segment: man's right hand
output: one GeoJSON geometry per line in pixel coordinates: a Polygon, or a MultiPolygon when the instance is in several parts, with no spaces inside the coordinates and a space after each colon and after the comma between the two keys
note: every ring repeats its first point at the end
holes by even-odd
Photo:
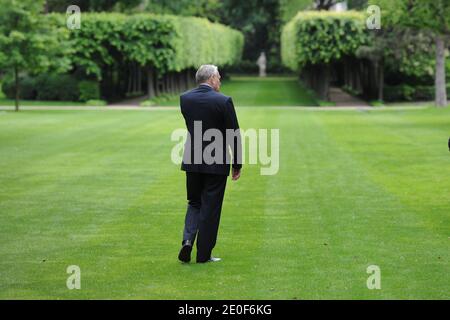
{"type": "Polygon", "coordinates": [[[239,179],[240,178],[241,170],[242,169],[238,169],[232,168],[232,180],[235,181],[239,179]]]}

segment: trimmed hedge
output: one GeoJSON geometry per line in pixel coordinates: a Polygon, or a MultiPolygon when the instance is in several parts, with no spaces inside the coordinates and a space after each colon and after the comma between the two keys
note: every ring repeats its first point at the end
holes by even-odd
{"type": "Polygon", "coordinates": [[[197,68],[202,64],[211,63],[222,66],[229,66],[238,63],[241,59],[244,42],[244,37],[242,33],[224,25],[216,23],[210,23],[207,19],[194,17],[176,17],[172,16],[176,31],[180,36],[176,45],[176,58],[174,66],[171,70],[178,71],[189,68],[197,68]]]}
{"type": "MultiPolygon", "coordinates": [[[[242,33],[220,24],[210,22],[206,19],[193,17],[182,17],[170,15],[141,14],[129,15],[115,13],[84,13],[82,17],[82,28],[69,31],[73,50],[73,64],[86,70],[88,74],[95,75],[97,79],[101,79],[103,69],[121,62],[136,62],[142,66],[152,66],[160,75],[170,71],[179,71],[190,68],[195,68],[204,63],[213,63],[221,66],[234,64],[240,60],[244,39],[242,33]]],[[[55,23],[61,25],[66,23],[66,15],[53,14],[48,17],[55,23]]]]}
{"type": "Polygon", "coordinates": [[[327,64],[346,55],[353,55],[360,45],[365,44],[368,40],[367,34],[365,30],[365,17],[363,13],[354,11],[340,12],[318,11],[301,11],[289,22],[283,27],[281,38],[281,54],[283,64],[292,70],[297,71],[307,64],[327,64]]]}
{"type": "MultiPolygon", "coordinates": [[[[73,49],[71,56],[73,65],[84,69],[88,75],[94,75],[99,81],[102,77],[102,69],[113,65],[119,60],[137,61],[142,64],[151,64],[160,69],[166,68],[174,58],[175,50],[172,44],[175,36],[174,26],[167,18],[154,15],[142,15],[128,16],[117,13],[83,13],[81,29],[69,30],[69,40],[73,49]]],[[[66,24],[66,15],[52,14],[47,17],[60,26],[66,24]]]]}

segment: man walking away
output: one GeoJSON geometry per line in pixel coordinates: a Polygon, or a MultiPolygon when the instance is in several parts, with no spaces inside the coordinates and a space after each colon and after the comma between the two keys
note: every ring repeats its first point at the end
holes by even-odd
{"type": "Polygon", "coordinates": [[[186,172],[186,184],[188,205],[185,220],[182,245],[178,258],[183,262],[190,262],[192,247],[197,237],[197,253],[196,262],[201,263],[212,261],[220,261],[220,258],[213,258],[211,254],[216,242],[227,178],[230,172],[231,157],[229,152],[230,148],[233,160],[232,169],[232,180],[239,180],[242,164],[242,150],[239,126],[232,99],[220,93],[220,75],[216,66],[212,65],[203,65],[197,70],[196,77],[198,87],[180,95],[180,106],[189,134],[185,147],[181,169],[186,172]],[[204,132],[210,129],[221,133],[222,140],[219,154],[213,154],[214,162],[204,158],[204,152],[209,143],[218,141],[203,141],[204,132]],[[232,139],[225,139],[231,128],[235,134],[232,139]]]}

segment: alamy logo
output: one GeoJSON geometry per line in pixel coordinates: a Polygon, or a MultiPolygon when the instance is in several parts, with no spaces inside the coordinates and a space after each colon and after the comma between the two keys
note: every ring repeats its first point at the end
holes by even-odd
{"type": "Polygon", "coordinates": [[[240,164],[261,164],[260,171],[261,175],[274,175],[278,173],[279,167],[279,129],[248,129],[244,130],[240,129],[225,129],[225,136],[220,130],[212,128],[203,131],[201,121],[194,121],[193,136],[185,129],[177,129],[172,132],[171,141],[178,142],[172,149],[171,155],[171,159],[174,164],[214,164],[230,164],[235,161],[240,164]],[[234,150],[237,154],[232,154],[234,150]]]}
{"type": "Polygon", "coordinates": [[[75,265],[70,265],[69,267],[68,265],[66,272],[71,275],[67,278],[66,285],[69,290],[77,289],[81,289],[81,270],[79,266],[75,265]]]}
{"type": "Polygon", "coordinates": [[[67,18],[66,24],[68,29],[72,30],[81,28],[81,11],[79,6],[75,5],[71,5],[67,8],[66,12],[67,18]]]}
{"type": "Polygon", "coordinates": [[[379,266],[375,265],[371,265],[367,267],[366,272],[371,275],[368,278],[366,283],[369,290],[377,289],[381,289],[381,271],[379,266]]]}
{"type": "Polygon", "coordinates": [[[381,29],[381,10],[379,6],[375,5],[370,5],[367,9],[367,14],[368,12],[369,16],[366,21],[366,25],[369,30],[377,30],[381,29]]]}

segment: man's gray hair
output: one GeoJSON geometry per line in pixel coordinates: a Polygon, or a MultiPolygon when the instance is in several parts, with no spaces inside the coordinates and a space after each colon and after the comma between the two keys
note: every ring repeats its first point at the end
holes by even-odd
{"type": "Polygon", "coordinates": [[[218,67],[214,65],[204,65],[200,66],[196,73],[195,78],[196,76],[196,81],[199,85],[200,84],[205,82],[213,76],[217,74],[218,74],[218,67]]]}

